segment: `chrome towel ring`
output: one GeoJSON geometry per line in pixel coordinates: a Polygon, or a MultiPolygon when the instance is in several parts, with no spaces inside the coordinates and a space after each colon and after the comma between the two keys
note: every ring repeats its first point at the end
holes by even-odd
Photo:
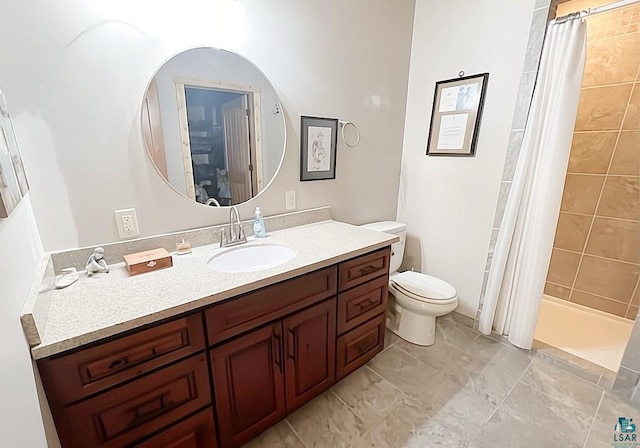
{"type": "Polygon", "coordinates": [[[360,140],[360,133],[357,127],[353,122],[347,121],[339,121],[339,123],[341,127],[341,135],[342,139],[347,146],[352,148],[358,145],[360,140]],[[356,135],[355,142],[351,144],[347,140],[345,136],[345,128],[349,125],[353,127],[354,130],[356,135]]]}

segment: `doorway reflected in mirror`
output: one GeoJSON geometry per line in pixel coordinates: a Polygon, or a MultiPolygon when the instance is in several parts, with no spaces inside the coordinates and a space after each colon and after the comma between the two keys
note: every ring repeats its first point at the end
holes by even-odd
{"type": "Polygon", "coordinates": [[[284,154],[285,126],[278,98],[271,84],[253,64],[235,53],[211,48],[197,48],[178,54],[163,64],[149,84],[142,105],[142,119],[143,133],[148,152],[158,172],[178,193],[195,202],[212,206],[226,206],[239,204],[254,197],[266,188],[276,174],[284,154]]]}

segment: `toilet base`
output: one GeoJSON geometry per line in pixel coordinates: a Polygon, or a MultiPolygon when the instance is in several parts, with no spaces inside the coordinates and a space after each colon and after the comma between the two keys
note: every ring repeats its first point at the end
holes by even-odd
{"type": "Polygon", "coordinates": [[[423,346],[429,346],[434,344],[435,340],[435,332],[436,320],[435,316],[426,316],[413,313],[405,309],[401,310],[401,316],[396,308],[395,313],[388,309],[387,322],[387,328],[401,338],[413,344],[423,346]]]}

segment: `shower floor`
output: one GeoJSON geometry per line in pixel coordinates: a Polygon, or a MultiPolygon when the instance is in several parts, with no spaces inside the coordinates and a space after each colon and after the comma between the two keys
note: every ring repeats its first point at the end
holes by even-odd
{"type": "Polygon", "coordinates": [[[606,368],[617,372],[633,327],[633,321],[549,296],[543,296],[534,338],[539,341],[606,368]]]}

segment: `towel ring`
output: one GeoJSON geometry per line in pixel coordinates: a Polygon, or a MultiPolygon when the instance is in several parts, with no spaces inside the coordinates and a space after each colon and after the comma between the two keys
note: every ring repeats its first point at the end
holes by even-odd
{"type": "Polygon", "coordinates": [[[358,145],[360,140],[360,133],[357,127],[353,122],[347,121],[339,121],[339,123],[341,127],[341,135],[342,139],[347,146],[352,148],[358,145]],[[356,135],[356,138],[355,143],[351,144],[346,140],[345,135],[345,128],[349,125],[351,125],[355,131],[356,135]]]}

